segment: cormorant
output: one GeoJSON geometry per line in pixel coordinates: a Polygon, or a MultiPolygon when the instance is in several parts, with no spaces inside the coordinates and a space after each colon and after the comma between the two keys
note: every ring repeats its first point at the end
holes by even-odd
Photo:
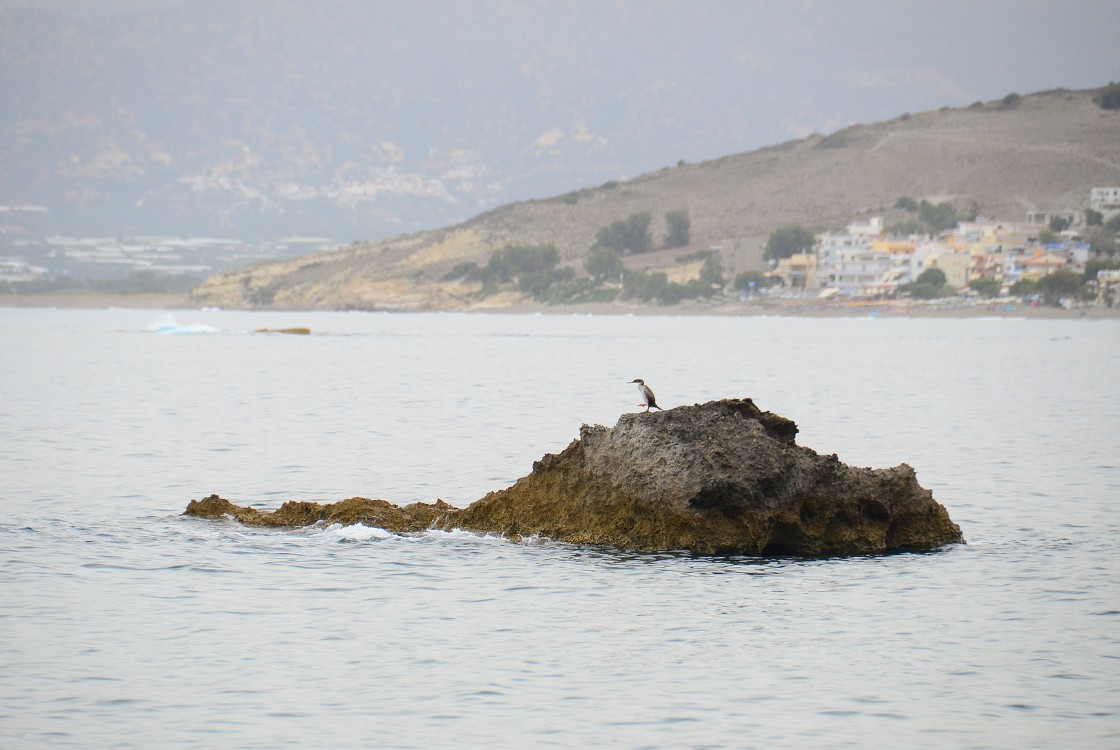
{"type": "Polygon", "coordinates": [[[662,411],[662,407],[658,406],[653,391],[646,385],[642,379],[636,379],[629,382],[636,384],[641,395],[644,400],[644,404],[638,404],[645,407],[647,413],[651,407],[662,411]]]}

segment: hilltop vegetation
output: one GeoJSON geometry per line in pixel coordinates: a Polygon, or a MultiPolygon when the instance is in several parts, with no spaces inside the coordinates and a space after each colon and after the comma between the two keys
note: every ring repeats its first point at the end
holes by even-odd
{"type": "Polygon", "coordinates": [[[704,294],[721,269],[701,258],[680,265],[674,261],[730,239],[760,248],[778,227],[837,228],[863,216],[883,215],[889,227],[912,222],[932,229],[976,213],[1020,221],[1028,209],[1083,208],[1091,187],[1120,184],[1120,111],[1099,104],[1108,91],[1054,91],[911,115],[884,123],[851,126],[825,137],[819,135],[701,164],[683,164],[623,182],[575,191],[552,199],[511,204],[442,230],[417,233],[378,243],[358,243],[329,253],[256,266],[210,278],[194,292],[195,303],[220,306],[337,309],[463,309],[535,301],[540,303],[607,298],[665,302],[704,294]],[[531,255],[538,267],[521,269],[531,255]]]}

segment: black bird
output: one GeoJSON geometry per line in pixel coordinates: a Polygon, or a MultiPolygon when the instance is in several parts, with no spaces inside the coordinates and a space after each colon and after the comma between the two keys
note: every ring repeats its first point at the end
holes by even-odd
{"type": "Polygon", "coordinates": [[[636,379],[629,382],[636,384],[645,403],[638,405],[646,407],[646,413],[651,408],[655,408],[662,411],[662,407],[658,406],[653,391],[646,385],[642,379],[636,379]]]}

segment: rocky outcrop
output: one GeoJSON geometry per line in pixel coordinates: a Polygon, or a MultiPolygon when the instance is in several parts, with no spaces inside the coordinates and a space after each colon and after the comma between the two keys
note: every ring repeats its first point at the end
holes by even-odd
{"type": "Polygon", "coordinates": [[[237,506],[215,496],[190,503],[188,515],[230,515],[246,523],[265,525],[302,525],[318,521],[374,524],[392,531],[415,531],[433,527],[501,534],[516,540],[531,535],[578,544],[607,545],[643,551],[686,550],[701,554],[828,556],[931,548],[963,540],[960,530],[929,491],[918,485],[913,469],[904,464],[890,469],[857,468],[795,444],[797,428],[792,420],[758,409],[750,399],[732,399],[650,413],[624,414],[613,428],[584,425],[579,438],[558,454],[549,454],[534,464],[533,471],[508,488],[491,493],[462,510],[441,502],[398,507],[384,501],[357,498],[330,505],[288,502],[273,515],[237,506]]]}
{"type": "Polygon", "coordinates": [[[415,503],[401,507],[382,499],[352,498],[335,503],[323,504],[307,501],[287,501],[276,511],[261,511],[251,507],[239,506],[217,495],[211,495],[201,500],[191,500],[184,515],[206,518],[231,517],[247,525],[273,527],[302,527],[320,522],[350,525],[360,523],[396,533],[418,532],[428,530],[448,516],[461,510],[440,500],[433,504],[415,503]]]}

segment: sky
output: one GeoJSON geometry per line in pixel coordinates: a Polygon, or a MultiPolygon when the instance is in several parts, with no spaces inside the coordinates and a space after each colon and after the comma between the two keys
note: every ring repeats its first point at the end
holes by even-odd
{"type": "MultiPolygon", "coordinates": [[[[428,201],[412,215],[429,215],[437,222],[461,219],[498,204],[553,195],[678,164],[703,161],[901,115],[1057,88],[1095,88],[1120,79],[1120,0],[941,0],[478,0],[468,3],[428,0],[0,0],[0,9],[31,8],[62,14],[86,28],[85,36],[53,30],[37,42],[33,24],[15,40],[25,47],[9,66],[27,64],[5,79],[9,113],[0,115],[0,127],[21,132],[50,119],[100,123],[96,129],[69,128],[65,142],[14,140],[3,145],[12,156],[0,200],[48,201],[47,191],[101,195],[102,214],[146,201],[155,191],[150,178],[169,164],[182,171],[166,178],[202,194],[216,185],[214,174],[245,173],[244,188],[280,205],[284,195],[337,194],[340,169],[387,200],[428,201]],[[111,186],[112,174],[91,187],[47,185],[34,195],[16,191],[34,175],[74,172],[89,176],[98,165],[124,164],[119,154],[105,153],[106,142],[127,153],[133,171],[111,186]],[[67,75],[57,75],[49,46],[78,39],[67,75]],[[159,23],[117,24],[106,24],[123,13],[164,14],[159,23]],[[114,129],[101,103],[119,100],[126,123],[114,129]],[[254,151],[255,164],[234,163],[229,144],[254,151]],[[80,111],[81,96],[101,97],[80,111]],[[315,169],[292,166],[318,160],[315,169]],[[352,146],[370,144],[362,156],[352,146]]],[[[385,207],[387,222],[420,227],[404,208],[385,207]]],[[[166,204],[183,202],[168,192],[166,204]]]]}

